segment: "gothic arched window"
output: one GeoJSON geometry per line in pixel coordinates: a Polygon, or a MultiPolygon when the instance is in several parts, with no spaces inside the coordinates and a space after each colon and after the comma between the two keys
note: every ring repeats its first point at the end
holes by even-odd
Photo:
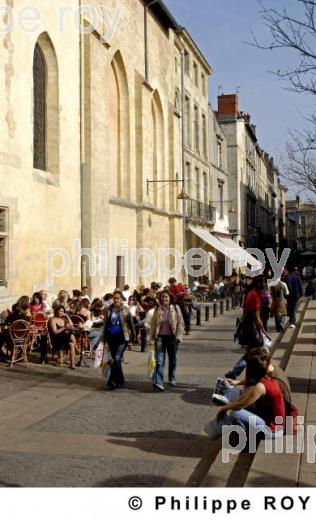
{"type": "Polygon", "coordinates": [[[34,113],[33,146],[33,165],[35,169],[46,170],[46,86],[46,64],[44,55],[38,43],[35,45],[33,65],[33,77],[34,99],[34,113]]]}

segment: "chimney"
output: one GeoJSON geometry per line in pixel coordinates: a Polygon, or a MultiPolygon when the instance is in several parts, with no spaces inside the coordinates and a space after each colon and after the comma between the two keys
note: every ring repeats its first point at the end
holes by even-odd
{"type": "Polygon", "coordinates": [[[225,95],[221,94],[223,95],[218,96],[218,113],[219,119],[227,119],[236,118],[239,114],[239,101],[238,94],[225,95]]]}

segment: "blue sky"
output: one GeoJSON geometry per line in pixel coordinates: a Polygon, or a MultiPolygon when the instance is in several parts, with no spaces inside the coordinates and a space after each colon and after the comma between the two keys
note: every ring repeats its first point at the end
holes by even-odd
{"type": "MultiPolygon", "coordinates": [[[[210,97],[213,108],[217,108],[218,88],[221,84],[221,91],[226,94],[234,93],[239,86],[240,109],[251,114],[253,124],[257,125],[257,134],[260,146],[281,163],[281,158],[285,156],[285,145],[288,140],[288,129],[302,129],[307,124],[302,117],[312,111],[314,101],[311,96],[292,93],[284,90],[284,84],[269,72],[283,70],[288,66],[294,65],[296,61],[292,52],[287,50],[263,51],[243,43],[251,40],[250,27],[260,41],[269,42],[269,34],[261,19],[259,3],[255,0],[164,0],[179,24],[185,26],[209,62],[214,71],[210,81],[210,97]]],[[[284,5],[298,14],[299,12],[297,0],[266,0],[266,6],[279,8],[284,5]]]]}

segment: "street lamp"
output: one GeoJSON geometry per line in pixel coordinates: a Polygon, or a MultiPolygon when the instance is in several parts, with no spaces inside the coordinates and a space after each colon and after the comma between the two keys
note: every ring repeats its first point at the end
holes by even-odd
{"type": "MultiPolygon", "coordinates": [[[[147,195],[149,195],[149,188],[150,184],[163,183],[167,185],[167,184],[172,183],[179,183],[183,184],[183,180],[181,179],[168,179],[164,180],[147,180],[147,195]]],[[[177,197],[177,200],[187,200],[190,198],[188,194],[186,193],[184,189],[183,188],[177,197]]]]}

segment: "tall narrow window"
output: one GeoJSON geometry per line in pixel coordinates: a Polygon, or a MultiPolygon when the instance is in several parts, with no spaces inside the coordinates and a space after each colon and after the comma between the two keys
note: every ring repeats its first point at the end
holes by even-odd
{"type": "Polygon", "coordinates": [[[191,198],[194,198],[192,185],[191,172],[191,164],[188,162],[186,162],[186,176],[185,178],[186,184],[189,188],[189,193],[191,198]]]}
{"type": "Polygon", "coordinates": [[[184,54],[185,71],[185,72],[187,76],[190,76],[190,59],[189,54],[185,49],[184,54]]]}
{"type": "Polygon", "coordinates": [[[59,126],[59,95],[58,72],[58,64],[56,54],[50,38],[47,33],[41,33],[34,48],[33,63],[33,165],[35,169],[44,170],[56,175],[59,175],[59,147],[60,143],[59,126]]]}
{"type": "Polygon", "coordinates": [[[219,207],[220,219],[223,219],[224,217],[224,183],[223,181],[219,181],[218,183],[219,191],[219,207]]]}
{"type": "Polygon", "coordinates": [[[200,193],[201,189],[200,176],[200,172],[198,168],[195,168],[195,187],[196,185],[195,192],[195,196],[197,201],[200,201],[201,198],[200,193]]]}
{"type": "Polygon", "coordinates": [[[202,72],[201,76],[202,92],[203,96],[206,96],[206,77],[204,73],[202,72]]]}
{"type": "Polygon", "coordinates": [[[194,68],[194,82],[196,87],[198,88],[199,84],[198,71],[198,66],[196,62],[195,61],[193,66],[194,68]]]}
{"type": "Polygon", "coordinates": [[[202,123],[203,141],[203,154],[206,159],[208,157],[207,148],[207,120],[205,115],[203,113],[202,118],[202,123]]]}
{"type": "Polygon", "coordinates": [[[186,136],[186,142],[187,146],[191,147],[191,117],[190,102],[190,98],[187,96],[185,96],[185,116],[186,136]]]}
{"type": "Polygon", "coordinates": [[[0,208],[0,286],[5,286],[7,283],[7,277],[8,247],[8,212],[7,208],[0,208]]]}
{"type": "Polygon", "coordinates": [[[34,144],[33,163],[35,169],[46,170],[46,92],[46,65],[43,53],[38,43],[36,43],[34,52],[33,71],[34,97],[34,132],[33,136],[34,144]]]}
{"type": "Polygon", "coordinates": [[[208,190],[207,173],[205,172],[203,172],[203,177],[202,194],[202,198],[204,198],[204,203],[207,204],[209,203],[208,196],[208,190]]]}
{"type": "Polygon", "coordinates": [[[199,110],[197,105],[195,105],[194,108],[194,138],[195,150],[198,154],[199,152],[199,110]]]}

